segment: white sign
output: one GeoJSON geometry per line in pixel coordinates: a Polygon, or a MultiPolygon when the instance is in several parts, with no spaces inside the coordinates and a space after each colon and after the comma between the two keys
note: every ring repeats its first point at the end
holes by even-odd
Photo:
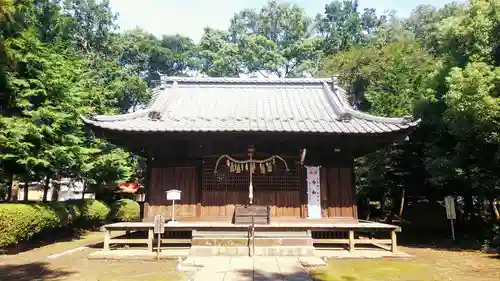
{"type": "Polygon", "coordinates": [[[320,185],[320,167],[307,167],[307,183],[308,191],[307,189],[308,199],[308,219],[317,219],[321,218],[321,208],[320,185]]]}
{"type": "Polygon", "coordinates": [[[181,192],[182,191],[173,189],[171,190],[166,191],[166,194],[167,200],[180,200],[181,196],[181,192]]]}
{"type": "Polygon", "coordinates": [[[455,220],[456,218],[455,201],[453,196],[446,196],[445,199],[445,203],[447,219],[451,219],[455,220]]]}

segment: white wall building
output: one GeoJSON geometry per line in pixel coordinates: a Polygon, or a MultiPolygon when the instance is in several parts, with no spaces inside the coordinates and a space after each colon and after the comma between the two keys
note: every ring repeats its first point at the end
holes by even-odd
{"type": "MultiPolygon", "coordinates": [[[[60,186],[59,197],[58,195],[59,201],[64,201],[74,199],[82,199],[82,195],[84,188],[84,182],[67,178],[65,178],[58,181],[52,179],[49,185],[50,187],[48,191],[47,198],[50,201],[52,197],[52,193],[55,185],[59,184],[60,186]]],[[[43,198],[43,194],[44,184],[41,182],[31,182],[29,185],[28,201],[41,201],[43,198]]],[[[19,188],[17,196],[18,200],[24,200],[24,183],[19,183],[19,188]]],[[[86,199],[95,199],[95,194],[91,193],[86,193],[85,196],[86,199]]]]}

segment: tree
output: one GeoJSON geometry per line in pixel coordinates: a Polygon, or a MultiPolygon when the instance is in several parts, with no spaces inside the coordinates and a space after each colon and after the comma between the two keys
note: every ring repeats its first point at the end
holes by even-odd
{"type": "Polygon", "coordinates": [[[2,170],[9,179],[8,187],[14,186],[19,178],[25,181],[24,188],[30,180],[44,180],[47,189],[51,178],[69,177],[85,179],[89,182],[108,183],[129,179],[135,164],[129,160],[130,155],[105,143],[93,141],[91,136],[84,130],[79,115],[93,111],[101,113],[126,112],[132,107],[145,102],[149,97],[146,83],[131,69],[118,64],[108,43],[111,37],[112,17],[106,2],[98,3],[92,1],[66,1],[62,8],[58,1],[42,0],[34,6],[32,2],[11,6],[12,21],[1,23],[1,33],[4,45],[2,72],[0,119],[0,155],[2,170]],[[103,165],[107,165],[106,173],[97,171],[104,171],[103,165]]]}
{"type": "MultiPolygon", "coordinates": [[[[436,66],[434,58],[419,46],[418,42],[405,40],[387,44],[381,48],[377,46],[369,47],[354,47],[350,50],[327,57],[321,62],[321,76],[327,76],[338,75],[342,84],[348,92],[352,104],[360,110],[383,116],[403,116],[420,115],[413,111],[419,104],[433,99],[433,95],[427,91],[430,75],[436,66]]],[[[420,194],[419,189],[427,185],[425,167],[422,159],[424,148],[421,133],[416,132],[415,140],[394,145],[357,160],[357,182],[360,195],[370,198],[376,198],[381,202],[386,202],[385,197],[392,197],[392,201],[401,203],[391,211],[401,216],[404,204],[404,198],[409,194],[420,194]]]]}
{"type": "Polygon", "coordinates": [[[229,36],[226,32],[209,28],[205,28],[204,34],[199,45],[199,51],[198,53],[200,61],[200,71],[210,76],[219,77],[223,76],[232,77],[237,77],[241,72],[241,59],[239,56],[239,49],[236,43],[229,43],[229,36]]]}
{"type": "Polygon", "coordinates": [[[354,46],[361,46],[365,45],[369,42],[372,35],[377,32],[378,28],[386,22],[386,15],[377,16],[375,9],[371,8],[364,9],[362,13],[359,10],[359,5],[357,0],[353,1],[348,0],[340,1],[336,0],[326,5],[324,14],[318,14],[316,17],[316,28],[318,33],[325,38],[321,42],[321,49],[327,54],[334,54],[343,51],[345,51],[354,46]]]}
{"type": "Polygon", "coordinates": [[[148,85],[153,86],[153,80],[158,79],[158,72],[171,76],[180,76],[185,74],[196,67],[195,51],[196,47],[191,39],[180,35],[165,36],[158,38],[142,29],[134,29],[114,36],[113,41],[113,48],[114,56],[118,58],[119,64],[128,68],[137,74],[138,73],[147,80],[148,85]]]}
{"type": "Polygon", "coordinates": [[[258,11],[251,9],[244,10],[238,13],[232,18],[228,31],[219,31],[207,28],[199,46],[202,71],[211,76],[235,76],[240,74],[284,77],[299,77],[307,74],[311,75],[316,73],[321,51],[318,47],[318,38],[312,37],[314,27],[311,19],[307,17],[303,9],[295,5],[281,3],[271,0],[258,11]]]}
{"type": "Polygon", "coordinates": [[[435,54],[439,53],[439,42],[438,35],[441,22],[446,19],[462,12],[465,7],[461,4],[453,2],[445,5],[441,8],[437,8],[431,5],[420,5],[415,8],[407,19],[405,19],[403,24],[406,30],[410,31],[420,43],[421,45],[425,47],[431,52],[435,54]]]}

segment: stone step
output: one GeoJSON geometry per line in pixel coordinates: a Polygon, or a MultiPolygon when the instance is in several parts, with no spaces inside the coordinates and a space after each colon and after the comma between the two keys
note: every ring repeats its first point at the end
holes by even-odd
{"type": "MultiPolygon", "coordinates": [[[[248,237],[250,231],[194,231],[193,234],[193,238],[196,237],[248,237]]],[[[306,231],[255,231],[256,237],[309,237],[312,235],[306,231]]]]}
{"type": "MultiPolygon", "coordinates": [[[[254,255],[257,256],[315,256],[315,250],[313,246],[256,246],[254,255]]],[[[250,252],[249,247],[237,246],[192,246],[190,252],[190,256],[249,256],[250,252]]]]}
{"type": "Polygon", "coordinates": [[[251,244],[255,243],[256,246],[276,246],[280,245],[287,246],[313,246],[313,240],[308,237],[296,237],[274,238],[257,238],[253,239],[243,238],[233,238],[221,237],[213,238],[193,238],[191,242],[191,246],[247,246],[251,244]]]}

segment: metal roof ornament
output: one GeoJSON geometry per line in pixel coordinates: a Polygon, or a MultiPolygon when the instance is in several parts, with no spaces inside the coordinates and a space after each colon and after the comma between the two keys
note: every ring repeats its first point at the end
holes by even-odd
{"type": "Polygon", "coordinates": [[[148,118],[153,121],[158,121],[162,120],[162,117],[161,112],[153,110],[148,113],[148,118]]]}

